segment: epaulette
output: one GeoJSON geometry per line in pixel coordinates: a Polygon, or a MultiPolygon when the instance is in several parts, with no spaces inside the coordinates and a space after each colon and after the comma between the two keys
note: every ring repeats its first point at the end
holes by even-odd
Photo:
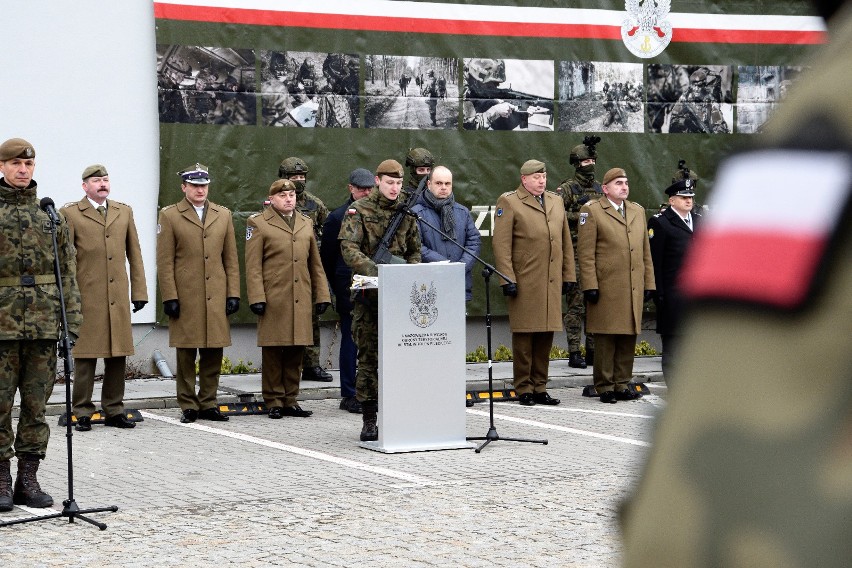
{"type": "Polygon", "coordinates": [[[68,208],[77,204],[79,202],[75,201],[73,202],[69,202],[65,204],[61,207],[61,209],[68,208]]]}
{"type": "Polygon", "coordinates": [[[508,191],[503,193],[500,197],[506,197],[515,194],[517,190],[511,190],[513,191],[508,191]]]}
{"type": "Polygon", "coordinates": [[[307,219],[312,221],[311,217],[303,212],[299,211],[300,214],[307,219]]]}
{"type": "Polygon", "coordinates": [[[248,217],[250,219],[262,215],[262,210],[261,212],[257,212],[252,214],[248,217]]]}
{"type": "Polygon", "coordinates": [[[172,204],[162,207],[160,211],[165,211],[169,209],[173,208],[177,206],[176,202],[175,204],[172,204]]]}
{"type": "Polygon", "coordinates": [[[118,205],[124,206],[130,208],[131,206],[123,202],[122,202],[115,200],[109,200],[110,203],[114,203],[118,205]]]}

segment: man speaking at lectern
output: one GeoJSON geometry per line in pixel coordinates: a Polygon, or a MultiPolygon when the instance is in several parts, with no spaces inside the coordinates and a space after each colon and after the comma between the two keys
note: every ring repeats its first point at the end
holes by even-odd
{"type": "MultiPolygon", "coordinates": [[[[384,160],[377,168],[375,178],[376,186],[367,197],[355,201],[346,212],[339,235],[343,259],[355,274],[366,276],[378,276],[378,268],[372,258],[395,216],[402,215],[401,221],[394,235],[389,240],[388,249],[395,262],[414,264],[421,262],[421,242],[416,221],[399,208],[398,198],[403,185],[403,168],[396,160],[384,160]]],[[[358,349],[358,365],[356,377],[356,397],[362,404],[363,427],[360,436],[361,441],[374,441],[378,439],[377,415],[378,405],[378,290],[355,290],[353,294],[353,338],[358,349]]]]}

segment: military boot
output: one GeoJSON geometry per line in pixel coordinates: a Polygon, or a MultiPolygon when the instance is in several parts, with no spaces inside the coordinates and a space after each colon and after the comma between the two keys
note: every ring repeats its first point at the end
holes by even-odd
{"type": "Polygon", "coordinates": [[[374,441],[378,440],[377,414],[378,406],[377,401],[364,401],[362,404],[362,413],[363,425],[360,437],[360,441],[374,441]]]}
{"type": "Polygon", "coordinates": [[[51,496],[43,492],[41,489],[36,476],[40,462],[39,457],[29,456],[21,456],[18,460],[18,471],[14,489],[13,502],[17,505],[25,505],[29,507],[40,508],[49,507],[53,505],[53,500],[51,496]]]}
{"type": "Polygon", "coordinates": [[[587,368],[586,362],[579,351],[573,351],[569,353],[569,362],[568,360],[569,367],[576,368],[587,368]]]}
{"type": "Polygon", "coordinates": [[[0,512],[5,512],[13,510],[12,487],[12,479],[10,469],[10,460],[2,460],[0,463],[0,512]]]}

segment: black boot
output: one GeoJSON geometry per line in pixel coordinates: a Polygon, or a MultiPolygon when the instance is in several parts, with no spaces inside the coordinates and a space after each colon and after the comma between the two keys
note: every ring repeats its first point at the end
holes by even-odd
{"type": "Polygon", "coordinates": [[[13,510],[12,487],[12,479],[10,469],[10,460],[0,461],[0,512],[5,512],[13,510]]]}
{"type": "Polygon", "coordinates": [[[579,351],[572,351],[569,355],[569,367],[576,368],[587,368],[586,362],[579,351]]]}
{"type": "Polygon", "coordinates": [[[374,441],[378,440],[377,414],[378,408],[377,401],[366,401],[362,402],[362,411],[363,425],[360,437],[360,441],[374,441]]]}
{"type": "Polygon", "coordinates": [[[37,471],[41,460],[36,456],[26,455],[18,458],[18,471],[14,488],[13,501],[15,505],[24,505],[35,508],[43,508],[53,506],[53,501],[52,497],[42,491],[37,479],[37,471]]]}

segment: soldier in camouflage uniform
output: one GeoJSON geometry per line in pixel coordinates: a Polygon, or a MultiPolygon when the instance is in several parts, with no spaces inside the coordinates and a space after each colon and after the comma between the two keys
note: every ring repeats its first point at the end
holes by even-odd
{"type": "Polygon", "coordinates": [[[669,129],[669,133],[729,133],[729,128],[721,112],[721,77],[706,67],[702,67],[691,73],[689,87],[673,107],[669,129]]]}
{"type": "MultiPolygon", "coordinates": [[[[575,175],[563,181],[558,187],[556,191],[562,198],[565,206],[573,247],[577,249],[579,211],[581,207],[591,199],[596,199],[603,195],[600,183],[595,180],[596,144],[600,142],[600,138],[596,136],[586,136],[582,144],[575,146],[570,153],[569,160],[575,169],[575,175]]],[[[583,295],[578,286],[567,295],[567,311],[564,318],[569,350],[569,367],[584,368],[593,364],[594,352],[594,337],[586,333],[586,355],[584,360],[580,350],[581,330],[585,317],[585,304],[583,295]]],[[[577,263],[577,280],[579,283],[579,263],[577,263]]]]}
{"type": "MultiPolygon", "coordinates": [[[[375,180],[377,185],[368,196],[353,203],[345,215],[339,235],[342,257],[355,275],[378,276],[378,269],[371,257],[375,252],[391,220],[397,212],[396,205],[402,189],[403,167],[394,160],[385,160],[377,167],[375,180]]],[[[353,337],[358,350],[358,364],[356,378],[356,398],[362,403],[363,425],[360,437],[362,441],[378,440],[377,414],[378,406],[378,290],[353,291],[353,337]]],[[[419,263],[421,259],[421,242],[415,218],[406,215],[402,221],[389,246],[389,252],[407,263],[419,263]]]]}
{"type": "MultiPolygon", "coordinates": [[[[44,459],[50,433],[45,418],[45,407],[56,379],[57,340],[60,336],[61,321],[58,288],[55,277],[52,229],[49,217],[39,206],[36,183],[32,178],[35,165],[35,152],[30,142],[14,137],[0,145],[0,293],[0,434],[0,511],[10,511],[14,504],[43,508],[53,505],[52,497],[41,490],[36,476],[40,461],[44,459]],[[20,391],[20,412],[16,437],[12,427],[12,411],[16,391],[20,391]],[[18,458],[17,478],[13,490],[10,468],[12,454],[18,458]]],[[[66,225],[62,223],[57,229],[58,242],[69,339],[74,344],[82,322],[80,294],[77,286],[75,250],[66,225]]]]}
{"type": "MultiPolygon", "coordinates": [[[[288,157],[281,162],[278,174],[281,179],[289,179],[295,183],[297,196],[296,210],[311,218],[318,245],[322,243],[322,227],[329,214],[328,209],[320,199],[305,189],[309,170],[308,166],[305,161],[297,157],[288,157]]],[[[306,346],[303,361],[302,381],[307,380],[325,382],[331,382],[334,378],[320,365],[320,337],[319,314],[313,313],[313,345],[306,346]]]]}
{"type": "Polygon", "coordinates": [[[400,198],[403,202],[407,202],[411,195],[415,193],[421,180],[429,175],[435,162],[433,155],[430,151],[421,147],[410,149],[406,156],[405,164],[408,168],[408,176],[405,182],[400,198]]]}

